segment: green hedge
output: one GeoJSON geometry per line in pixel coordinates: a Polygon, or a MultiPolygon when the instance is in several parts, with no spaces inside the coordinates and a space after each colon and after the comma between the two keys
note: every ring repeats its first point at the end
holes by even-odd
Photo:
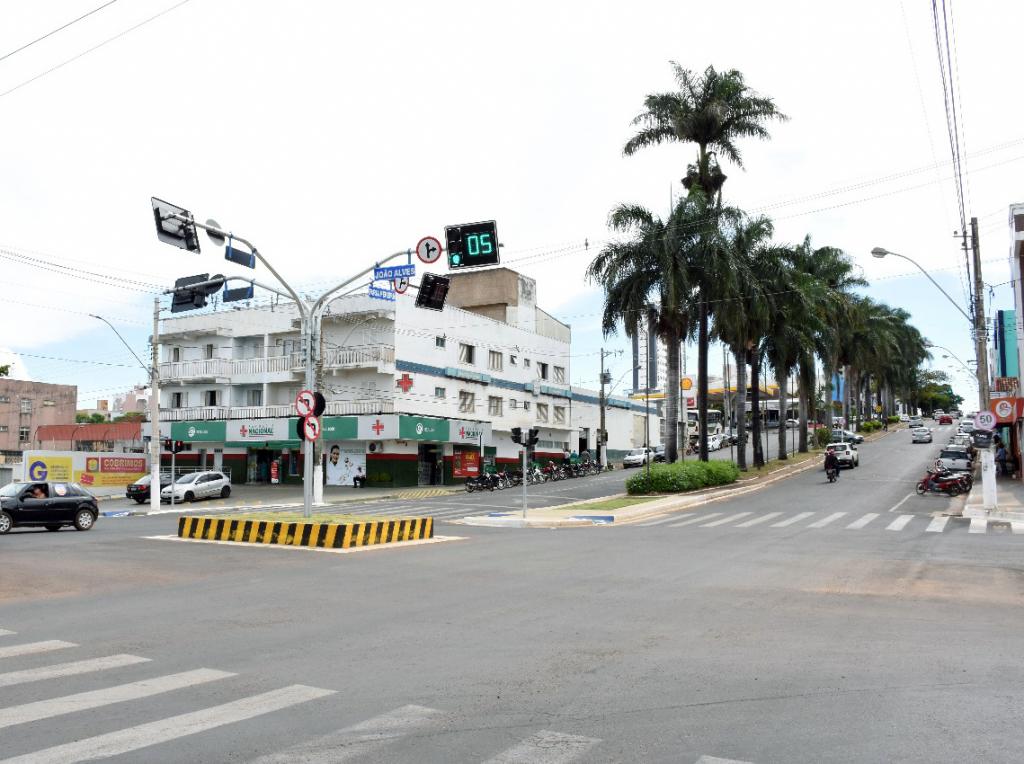
{"type": "Polygon", "coordinates": [[[899,415],[890,415],[892,416],[888,416],[888,422],[891,424],[895,424],[899,423],[900,419],[899,415]]]}
{"type": "Polygon", "coordinates": [[[626,480],[626,489],[629,494],[674,493],[733,483],[739,478],[739,469],[732,462],[718,461],[704,462],[689,461],[670,464],[651,464],[649,480],[646,468],[642,468],[626,480]]]}
{"type": "Polygon", "coordinates": [[[879,420],[870,420],[864,422],[859,426],[858,431],[870,433],[881,429],[883,425],[879,420]]]}
{"type": "Polygon", "coordinates": [[[826,427],[821,427],[813,431],[812,439],[813,445],[817,448],[824,448],[832,442],[832,434],[830,429],[826,427]]]}

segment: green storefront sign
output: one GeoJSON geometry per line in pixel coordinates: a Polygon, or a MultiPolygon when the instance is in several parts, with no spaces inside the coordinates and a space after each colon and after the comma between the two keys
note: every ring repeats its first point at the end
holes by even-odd
{"type": "MultiPolygon", "coordinates": [[[[348,440],[357,440],[358,426],[358,417],[322,417],[321,422],[322,427],[321,434],[321,439],[325,441],[348,440]]],[[[294,418],[289,421],[289,437],[298,440],[298,425],[301,420],[294,418]]]]}
{"type": "Polygon", "coordinates": [[[403,440],[419,440],[448,442],[450,436],[449,420],[407,416],[399,416],[399,438],[403,440]]]}
{"type": "Polygon", "coordinates": [[[171,426],[171,439],[189,442],[215,442],[224,443],[226,436],[226,423],[222,421],[201,421],[197,422],[173,422],[171,426]]]}

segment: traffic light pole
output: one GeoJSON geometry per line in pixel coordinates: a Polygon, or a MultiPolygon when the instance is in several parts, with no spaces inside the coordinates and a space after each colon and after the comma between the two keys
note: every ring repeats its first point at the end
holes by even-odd
{"type": "Polygon", "coordinates": [[[154,301],[153,314],[153,326],[151,342],[150,396],[149,405],[150,429],[150,471],[151,475],[150,490],[150,506],[152,512],[158,512],[161,503],[160,460],[161,451],[160,446],[161,440],[159,416],[159,347],[158,343],[159,331],[159,312],[160,308],[159,297],[155,297],[154,301]]]}

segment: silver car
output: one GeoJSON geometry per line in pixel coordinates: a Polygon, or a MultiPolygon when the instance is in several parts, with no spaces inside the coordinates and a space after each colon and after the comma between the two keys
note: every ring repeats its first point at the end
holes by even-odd
{"type": "Polygon", "coordinates": [[[930,429],[925,427],[920,427],[912,429],[912,443],[932,443],[932,433],[930,429]]]}
{"type": "Polygon", "coordinates": [[[829,445],[828,448],[834,451],[840,467],[844,467],[856,468],[859,464],[859,456],[856,447],[849,443],[840,442],[829,445]]]}
{"type": "Polygon", "coordinates": [[[967,451],[956,447],[947,447],[941,451],[938,458],[934,464],[939,468],[954,471],[973,471],[973,464],[967,451]]]}
{"type": "Polygon", "coordinates": [[[231,492],[230,479],[224,473],[216,471],[206,471],[186,474],[178,478],[172,485],[164,487],[161,491],[161,502],[170,502],[173,490],[174,502],[190,502],[204,498],[227,498],[231,492]]]}

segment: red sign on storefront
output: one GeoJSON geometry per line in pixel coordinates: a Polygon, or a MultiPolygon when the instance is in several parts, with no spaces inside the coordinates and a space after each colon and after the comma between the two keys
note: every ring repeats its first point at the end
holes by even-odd
{"type": "Polygon", "coordinates": [[[146,459],[134,457],[102,457],[100,460],[100,471],[105,472],[128,473],[145,473],[147,469],[146,459]]]}
{"type": "Polygon", "coordinates": [[[480,474],[479,451],[475,450],[467,450],[455,449],[453,457],[453,477],[460,478],[476,477],[480,474]]]}
{"type": "Polygon", "coordinates": [[[996,417],[998,424],[1012,424],[1024,415],[1024,398],[1005,397],[991,400],[989,409],[996,417]]]}

